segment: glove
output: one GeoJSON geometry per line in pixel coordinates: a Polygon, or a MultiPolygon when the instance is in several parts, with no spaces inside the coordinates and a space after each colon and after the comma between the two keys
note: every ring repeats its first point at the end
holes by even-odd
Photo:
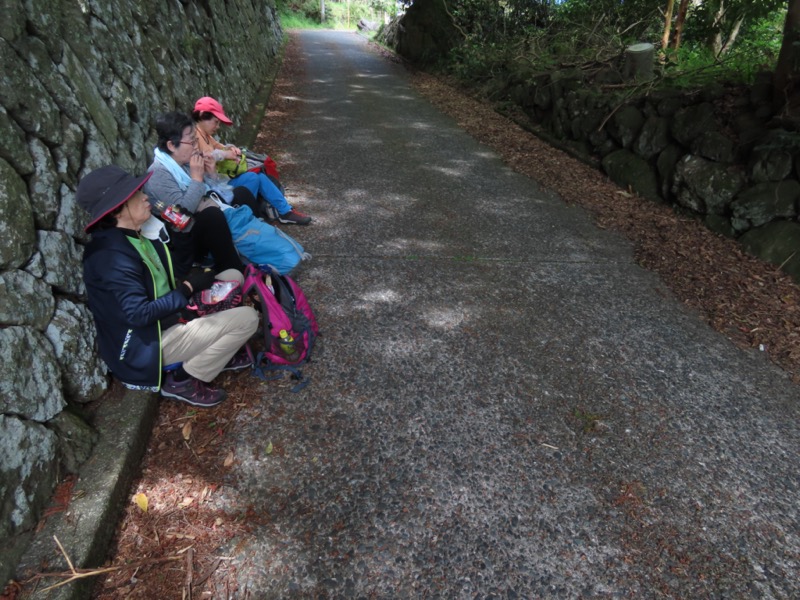
{"type": "Polygon", "coordinates": [[[194,272],[187,276],[180,287],[187,299],[189,299],[194,293],[211,287],[216,280],[215,275],[209,268],[201,272],[194,272]]]}

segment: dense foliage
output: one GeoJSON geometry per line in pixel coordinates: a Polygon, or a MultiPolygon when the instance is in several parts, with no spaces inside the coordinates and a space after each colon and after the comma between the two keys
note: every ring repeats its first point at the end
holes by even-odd
{"type": "Polygon", "coordinates": [[[285,28],[316,28],[355,29],[357,22],[362,19],[378,23],[382,23],[386,19],[393,17],[397,12],[397,4],[392,0],[348,0],[335,2],[323,0],[278,0],[278,7],[282,24],[285,28]]]}
{"type": "Polygon", "coordinates": [[[451,56],[450,67],[460,76],[472,78],[484,77],[509,61],[521,62],[537,69],[607,60],[620,54],[626,46],[639,42],[650,42],[660,49],[666,75],[690,77],[699,69],[707,76],[749,80],[758,70],[774,68],[781,43],[787,0],[575,0],[445,0],[455,25],[463,33],[463,45],[451,56]]]}

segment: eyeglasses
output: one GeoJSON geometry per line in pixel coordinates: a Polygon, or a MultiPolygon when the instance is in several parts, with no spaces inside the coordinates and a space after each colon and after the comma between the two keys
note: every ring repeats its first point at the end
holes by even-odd
{"type": "Polygon", "coordinates": [[[196,137],[191,140],[192,141],[187,141],[181,140],[179,141],[179,145],[182,144],[187,144],[193,146],[197,145],[198,142],[196,137]]]}

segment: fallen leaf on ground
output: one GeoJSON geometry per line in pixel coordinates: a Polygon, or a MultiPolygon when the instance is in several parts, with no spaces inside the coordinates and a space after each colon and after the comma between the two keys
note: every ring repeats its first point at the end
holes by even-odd
{"type": "Polygon", "coordinates": [[[148,499],[145,494],[140,492],[136,494],[133,498],[133,500],[140,509],[144,512],[148,512],[148,499]]]}

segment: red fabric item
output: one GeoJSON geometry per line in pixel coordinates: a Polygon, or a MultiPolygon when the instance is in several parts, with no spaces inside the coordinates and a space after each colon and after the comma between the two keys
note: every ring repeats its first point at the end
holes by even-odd
{"type": "Polygon", "coordinates": [[[277,168],[277,164],[271,157],[267,156],[264,161],[264,169],[267,175],[275,178],[279,180],[279,174],[277,168]]]}
{"type": "Polygon", "coordinates": [[[280,178],[277,167],[277,164],[271,157],[267,156],[261,166],[249,169],[250,172],[259,173],[264,173],[268,176],[273,178],[276,180],[280,180],[280,178]]]}

